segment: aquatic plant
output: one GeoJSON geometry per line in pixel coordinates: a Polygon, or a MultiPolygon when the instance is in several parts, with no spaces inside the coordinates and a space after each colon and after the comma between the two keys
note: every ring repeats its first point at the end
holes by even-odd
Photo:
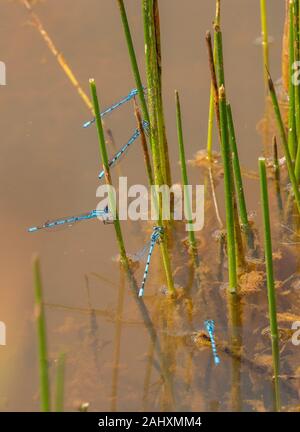
{"type": "Polygon", "coordinates": [[[37,328],[38,350],[40,386],[40,397],[41,411],[46,412],[51,411],[50,396],[50,388],[48,370],[48,363],[47,340],[46,323],[43,303],[42,282],[41,280],[40,263],[38,256],[35,256],[33,260],[34,291],[35,297],[35,315],[37,328]]]}
{"type": "Polygon", "coordinates": [[[277,318],[276,296],[273,269],[272,239],[271,234],[271,227],[269,206],[269,202],[267,180],[265,158],[259,158],[259,166],[260,182],[263,217],[263,225],[265,244],[266,276],[267,275],[268,302],[269,306],[269,317],[271,334],[273,362],[274,380],[277,410],[280,410],[280,405],[279,384],[278,380],[279,372],[279,347],[278,342],[279,342],[277,318]]]}

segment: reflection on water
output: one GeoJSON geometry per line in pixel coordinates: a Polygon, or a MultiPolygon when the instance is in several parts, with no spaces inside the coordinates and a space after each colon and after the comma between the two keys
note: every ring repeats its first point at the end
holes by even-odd
{"type": "MultiPolygon", "coordinates": [[[[195,271],[191,264],[185,242],[186,234],[180,224],[176,225],[172,247],[172,268],[180,296],[175,302],[164,294],[158,254],[154,251],[144,304],[132,295],[128,278],[112,258],[118,254],[112,226],[91,221],[66,230],[29,235],[26,230],[35,221],[55,218],[61,214],[76,214],[87,208],[96,208],[99,165],[95,130],[80,127],[91,114],[63,74],[35,28],[28,25],[28,15],[18,2],[1,1],[0,5],[2,21],[0,40],[4,41],[1,55],[7,66],[7,87],[1,87],[1,223],[1,288],[3,292],[0,310],[0,320],[7,324],[7,347],[1,347],[0,365],[2,386],[0,396],[0,410],[38,410],[38,378],[30,258],[36,250],[41,256],[48,329],[51,375],[60,351],[66,352],[66,410],[73,410],[87,403],[90,410],[273,410],[271,347],[268,331],[267,304],[263,257],[249,260],[239,298],[227,299],[226,288],[227,272],[221,220],[224,214],[220,178],[222,171],[217,162],[211,174],[205,165],[197,160],[190,172],[191,181],[205,184],[210,195],[214,185],[220,216],[212,200],[206,200],[206,220],[204,229],[199,235],[200,270],[195,271]],[[204,327],[204,318],[208,308],[216,323],[216,341],[222,364],[214,367],[209,339],[204,327]]],[[[93,0],[88,1],[54,0],[35,5],[35,9],[52,38],[76,73],[84,91],[88,92],[88,77],[94,76],[98,84],[103,106],[107,106],[134,87],[117,8],[112,2],[93,0]]],[[[161,3],[165,108],[174,180],[179,178],[173,94],[174,88],[179,88],[182,97],[188,160],[205,146],[209,90],[209,75],[204,37],[214,14],[214,2],[190,0],[183,21],[181,0],[167,0],[161,3]]],[[[264,107],[261,52],[252,42],[260,32],[259,10],[251,0],[244,0],[238,24],[231,12],[236,1],[228,0],[224,12],[224,44],[228,85],[234,112],[242,164],[249,175],[245,176],[249,210],[257,210],[259,187],[253,172],[261,149],[261,137],[256,130],[257,123],[263,117],[264,107]]],[[[297,228],[291,207],[285,220],[292,232],[282,229],[276,182],[271,182],[274,223],[274,261],[278,283],[278,306],[281,335],[281,386],[282,406],[291,408],[299,404],[297,351],[288,337],[291,324],[299,314],[299,278],[285,281],[299,269],[297,228]]],[[[130,102],[106,120],[107,129],[113,130],[111,154],[120,146],[136,125],[130,102]]],[[[274,74],[281,75],[280,50],[283,16],[279,1],[272,8],[269,27],[272,31],[271,63],[274,74]]],[[[130,184],[147,181],[141,162],[142,152],[138,144],[122,162],[122,173],[128,175],[130,184]]],[[[129,222],[123,225],[128,250],[137,250],[148,239],[149,225],[129,222]]],[[[133,0],[127,4],[140,64],[143,54],[140,1],[133,0]]],[[[266,148],[272,137],[273,124],[268,112],[258,127],[266,148]]],[[[144,266],[135,268],[134,276],[141,281],[144,266]]],[[[281,194],[286,181],[286,171],[282,169],[281,194]]],[[[253,223],[259,229],[260,212],[253,223]]]]}

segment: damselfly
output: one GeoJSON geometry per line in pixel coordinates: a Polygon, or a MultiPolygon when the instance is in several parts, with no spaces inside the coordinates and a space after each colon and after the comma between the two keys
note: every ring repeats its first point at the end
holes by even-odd
{"type": "Polygon", "coordinates": [[[107,207],[102,210],[93,210],[79,215],[61,218],[56,220],[46,221],[43,225],[31,227],[28,230],[28,232],[34,232],[38,231],[42,229],[53,228],[65,225],[72,225],[76,223],[81,221],[88,220],[96,218],[101,218],[105,222],[110,222],[110,214],[107,207]]]}
{"type": "MultiPolygon", "coordinates": [[[[106,109],[102,112],[101,113],[101,118],[110,113],[121,106],[126,103],[132,99],[138,94],[138,90],[133,88],[127,96],[123,98],[119,101],[106,109]]],[[[95,122],[95,118],[91,120],[84,123],[83,126],[85,128],[89,127],[91,125],[95,122]]]]}
{"type": "MultiPolygon", "coordinates": [[[[153,231],[151,235],[150,240],[147,245],[143,248],[142,253],[144,253],[148,248],[148,254],[145,269],[142,283],[138,296],[141,297],[143,296],[144,292],[145,283],[148,275],[149,267],[152,254],[155,244],[158,243],[162,236],[164,232],[164,228],[160,226],[154,226],[153,231]]],[[[141,258],[141,254],[139,254],[139,258],[141,258]]]]}
{"type": "Polygon", "coordinates": [[[213,356],[214,361],[215,365],[221,364],[220,363],[220,359],[218,355],[217,350],[215,339],[215,324],[214,320],[205,320],[204,324],[207,331],[208,332],[211,343],[213,356]]]}
{"type": "MultiPolygon", "coordinates": [[[[140,134],[140,130],[136,129],[134,133],[128,141],[113,157],[109,162],[109,167],[111,167],[115,165],[120,159],[130,146],[132,144],[133,144],[140,134]]],[[[147,121],[143,121],[143,127],[147,132],[149,125],[147,121]]],[[[99,175],[99,179],[102,179],[104,176],[105,172],[106,171],[102,170],[99,175]]]]}

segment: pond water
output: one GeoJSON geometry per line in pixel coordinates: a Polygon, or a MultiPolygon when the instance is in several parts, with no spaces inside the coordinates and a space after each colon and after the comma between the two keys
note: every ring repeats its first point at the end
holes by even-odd
{"type": "MultiPolygon", "coordinates": [[[[7,346],[0,346],[0,410],[39,410],[37,345],[34,311],[32,257],[37,252],[41,260],[49,351],[49,363],[53,390],[56,359],[62,350],[66,353],[65,410],[76,410],[83,403],[89,403],[89,410],[230,410],[273,410],[272,395],[271,341],[263,331],[268,325],[266,287],[260,278],[263,265],[253,265],[252,281],[244,281],[247,290],[252,286],[253,291],[244,293],[235,330],[238,355],[233,355],[224,285],[227,279],[226,270],[218,273],[218,244],[211,235],[218,227],[209,197],[206,203],[205,225],[199,236],[203,284],[210,309],[215,316],[221,363],[217,368],[213,365],[211,349],[192,335],[194,331],[202,331],[205,306],[193,283],[193,275],[187,264],[189,259],[181,240],[186,235],[179,227],[173,246],[172,267],[176,284],[181,287],[192,286],[192,305],[184,301],[173,304],[160,290],[165,283],[158,254],[155,250],[147,283],[145,301],[160,343],[161,355],[153,345],[139,307],[115,258],[118,253],[113,226],[90,221],[66,229],[28,234],[27,227],[64,215],[78,214],[97,207],[96,193],[100,164],[95,127],[86,130],[81,127],[91,114],[64,74],[35,27],[30,24],[30,16],[20,1],[0,0],[1,26],[0,30],[1,60],[6,63],[7,85],[0,87],[1,167],[0,171],[1,209],[0,285],[1,289],[0,319],[7,325],[7,346]],[[170,367],[162,387],[162,358],[170,367]]],[[[181,96],[187,159],[193,159],[198,151],[205,148],[210,84],[205,39],[205,31],[211,28],[215,6],[212,0],[165,0],[160,2],[163,60],[163,91],[173,182],[181,181],[175,119],[174,89],[178,89],[181,96]]],[[[88,78],[95,78],[103,107],[115,102],[135,87],[116,2],[103,0],[53,0],[35,3],[34,9],[57,46],[68,62],[85,91],[89,93],[88,78]]],[[[257,169],[257,160],[262,150],[262,138],[257,126],[264,115],[265,104],[261,47],[254,43],[260,33],[260,4],[251,0],[225,0],[222,15],[222,22],[227,85],[235,120],[241,163],[246,173],[257,169]]],[[[275,261],[277,279],[284,280],[299,269],[298,246],[283,245],[275,196],[272,192],[275,238],[274,249],[283,255],[275,261]]],[[[282,35],[284,20],[284,2],[269,1],[269,29],[273,39],[270,49],[272,76],[280,79],[282,35]]],[[[125,143],[136,126],[131,103],[108,116],[105,123],[112,130],[117,149],[125,143]]],[[[120,166],[122,174],[128,176],[128,184],[147,184],[140,146],[134,145],[120,166]]],[[[140,0],[125,2],[139,62],[143,74],[143,35],[140,0]]],[[[122,222],[127,251],[135,252],[149,239],[150,224],[138,222],[122,222]]],[[[294,282],[286,286],[278,301],[279,312],[299,315],[299,286],[294,282]]],[[[245,175],[248,210],[255,213],[254,223],[260,232],[259,184],[255,176],[245,175]]],[[[282,375],[296,376],[300,349],[288,343],[282,347],[282,375]]],[[[298,378],[282,380],[282,403],[286,408],[299,405],[298,378]]],[[[190,183],[205,183],[207,176],[205,164],[189,168],[190,183]]],[[[222,216],[224,216],[222,184],[216,181],[222,216]]],[[[142,280],[144,263],[135,272],[138,282],[142,280]]],[[[285,329],[291,322],[283,320],[285,329]]],[[[218,149],[216,136],[213,148],[218,149]]]]}

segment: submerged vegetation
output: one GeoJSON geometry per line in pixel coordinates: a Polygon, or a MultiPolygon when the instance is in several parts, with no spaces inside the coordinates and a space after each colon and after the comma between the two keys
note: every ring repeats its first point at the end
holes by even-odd
{"type": "MultiPolygon", "coordinates": [[[[271,123],[277,123],[267,147],[275,154],[273,159],[259,158],[259,171],[261,198],[259,213],[262,213],[264,242],[259,236],[260,222],[254,223],[248,212],[247,196],[244,189],[246,176],[240,163],[239,150],[242,146],[236,136],[234,120],[225,81],[226,61],[223,57],[223,26],[221,32],[221,16],[222,2],[217,0],[212,40],[210,32],[205,33],[208,52],[207,66],[211,75],[208,125],[206,150],[191,163],[200,167],[205,183],[205,209],[211,238],[205,237],[202,232],[189,231],[187,240],[183,223],[173,218],[169,221],[163,219],[161,194],[155,196],[158,218],[156,223],[160,230],[159,242],[165,287],[156,289],[156,298],[151,302],[139,295],[140,287],[135,274],[140,261],[127,253],[117,209],[113,217],[114,228],[120,255],[120,265],[127,280],[141,317],[150,337],[147,372],[144,385],[144,403],[150,396],[151,371],[155,368],[163,384],[161,396],[163,409],[197,409],[190,391],[194,380],[200,378],[199,390],[200,406],[208,410],[219,409],[206,402],[213,399],[213,389],[217,388],[221,370],[225,374],[231,368],[230,402],[219,402],[220,409],[235,410],[292,410],[300,401],[295,402],[297,370],[294,359],[281,358],[287,342],[284,337],[293,318],[299,316],[299,300],[292,303],[299,278],[296,268],[279,280],[277,268],[285,266],[289,247],[298,243],[300,215],[300,86],[294,85],[295,63],[300,57],[299,0],[287,0],[289,49],[288,64],[288,115],[283,115],[283,108],[270,75],[266,2],[261,0],[263,68],[262,78],[266,85],[266,109],[271,106],[273,110],[271,123]],[[245,370],[249,377],[247,395],[253,398],[242,403],[241,377],[245,370]],[[222,184],[225,207],[225,224],[221,220],[220,197],[215,194],[215,184],[222,184]],[[262,380],[273,397],[273,406],[267,397],[259,398],[256,393],[262,380]],[[213,130],[216,125],[218,140],[213,153],[213,130]],[[188,395],[185,402],[180,401],[179,393],[184,391],[188,395]],[[283,158],[279,159],[277,142],[281,144],[283,158]],[[270,207],[278,210],[278,219],[270,212],[270,207]],[[176,355],[183,346],[183,360],[176,355]],[[203,353],[207,353],[207,362],[203,361],[203,353]],[[214,215],[219,223],[215,226],[214,215]]],[[[135,113],[145,161],[145,168],[149,185],[171,185],[172,176],[162,94],[163,85],[159,9],[159,0],[142,0],[142,12],[144,32],[146,81],[144,86],[140,72],[124,0],[116,0],[123,28],[136,87],[135,113]]],[[[96,85],[94,79],[90,80],[91,103],[74,77],[70,68],[58,53],[28,1],[23,0],[24,4],[33,16],[37,27],[52,52],[95,118],[100,155],[106,184],[112,185],[108,152],[103,124],[96,85]]],[[[50,395],[48,371],[45,320],[42,299],[39,263],[35,259],[34,266],[40,370],[40,388],[41,410],[50,411],[50,395]]],[[[188,186],[188,170],[180,98],[176,90],[174,111],[176,116],[182,186],[188,186]]],[[[65,358],[62,353],[57,366],[55,410],[63,411],[65,358]]],[[[116,321],[117,335],[123,309],[124,292],[120,290],[118,310],[112,321],[116,321]]],[[[187,201],[187,223],[192,221],[191,202],[187,201]]],[[[115,208],[113,195],[109,195],[109,209],[115,208]]],[[[157,260],[145,271],[144,280],[153,267],[158,265],[157,260]]],[[[117,364],[114,371],[114,386],[117,380],[117,364]]],[[[293,252],[297,260],[297,249],[293,252]]]]}

